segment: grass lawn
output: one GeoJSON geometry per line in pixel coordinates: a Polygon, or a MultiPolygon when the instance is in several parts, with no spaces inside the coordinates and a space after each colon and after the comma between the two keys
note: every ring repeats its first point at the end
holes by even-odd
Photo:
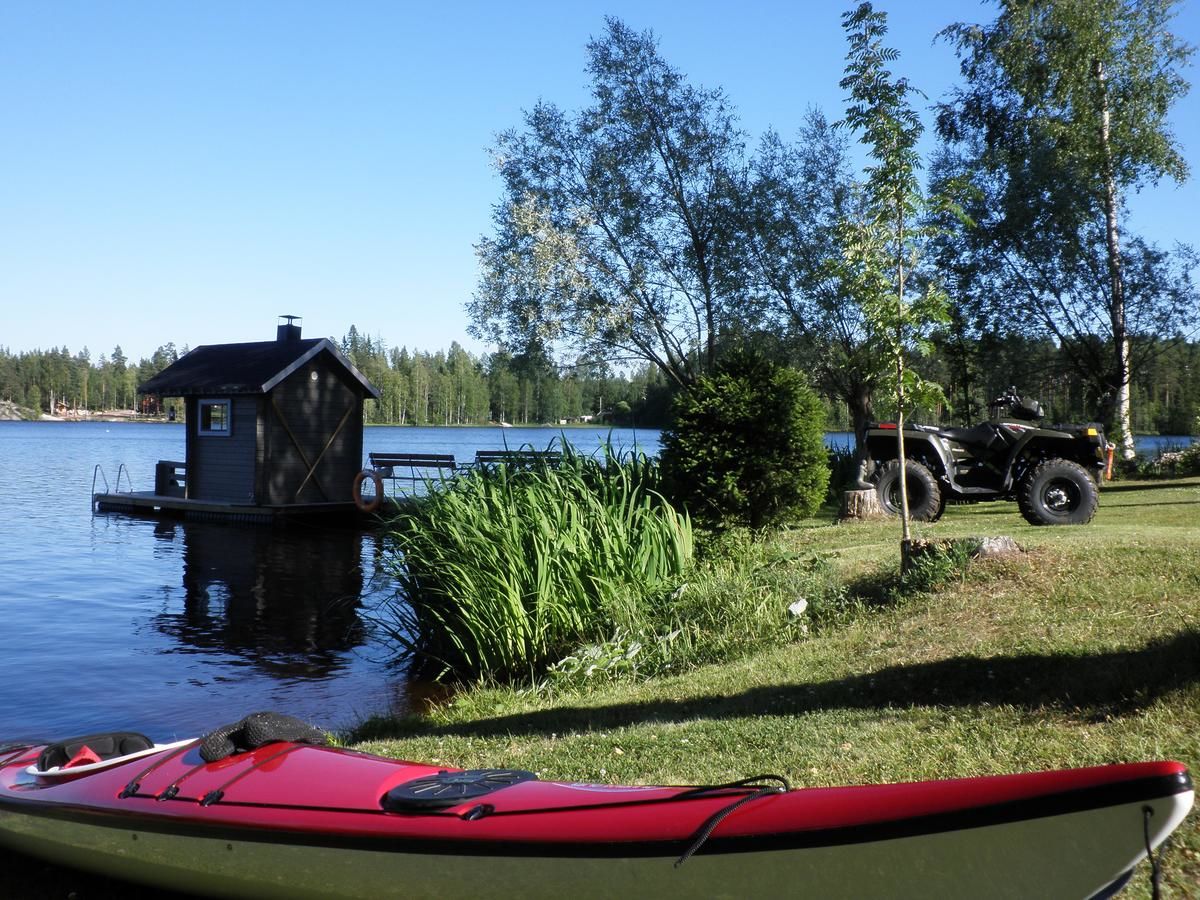
{"type": "MultiPolygon", "coordinates": [[[[973,564],[962,577],[930,594],[872,607],[850,623],[735,662],[645,682],[597,685],[583,691],[472,690],[420,718],[372,722],[356,737],[362,750],[462,767],[523,767],[557,779],[636,783],[707,783],[772,772],[800,786],[870,783],[1012,772],[1173,757],[1200,771],[1200,478],[1163,482],[1125,482],[1105,487],[1095,522],[1080,528],[1036,528],[1025,524],[1012,503],[949,507],[941,523],[918,527],[918,538],[1008,534],[1028,551],[1019,557],[973,564]]],[[[800,563],[815,553],[827,557],[859,595],[876,602],[894,586],[899,563],[899,528],[895,522],[830,525],[827,519],[807,522],[779,537],[800,563]]],[[[83,876],[0,854],[0,885],[13,897],[66,897],[68,888],[82,900],[137,896],[83,876]]],[[[1200,815],[1194,812],[1164,852],[1164,897],[1200,896],[1200,815]]],[[[1149,897],[1147,865],[1122,896],[1149,897]]]]}
{"type": "MultiPolygon", "coordinates": [[[[459,766],[511,766],[533,769],[546,778],[638,783],[708,783],[768,772],[784,775],[795,785],[838,785],[988,774],[1172,757],[1200,770],[1200,478],[1164,482],[1125,482],[1106,486],[1095,522],[1083,528],[1036,528],[1025,524],[1012,503],[949,507],[942,522],[920,527],[918,537],[1009,535],[1028,551],[1018,558],[975,563],[963,577],[932,594],[880,607],[852,623],[740,661],[644,683],[599,686],[583,692],[548,694],[505,690],[473,690],[424,718],[372,724],[373,737],[359,746],[374,752],[459,766]]],[[[898,526],[893,522],[834,526],[813,520],[782,537],[796,552],[828,555],[856,591],[871,598],[885,594],[899,565],[898,526]]],[[[1193,813],[1164,852],[1165,896],[1200,896],[1200,815],[1193,813]]],[[[1146,865],[1123,896],[1149,896],[1146,865]]]]}

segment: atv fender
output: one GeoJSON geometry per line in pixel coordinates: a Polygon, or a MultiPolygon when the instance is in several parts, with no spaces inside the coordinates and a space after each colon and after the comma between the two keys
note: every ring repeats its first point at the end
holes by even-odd
{"type": "MultiPolygon", "coordinates": [[[[939,479],[955,487],[952,462],[942,441],[933,439],[937,434],[930,435],[906,428],[904,436],[907,458],[923,457],[925,466],[939,479]]],[[[898,457],[894,430],[883,434],[869,435],[866,442],[867,450],[864,456],[865,467],[859,478],[877,479],[881,466],[898,457]]]]}

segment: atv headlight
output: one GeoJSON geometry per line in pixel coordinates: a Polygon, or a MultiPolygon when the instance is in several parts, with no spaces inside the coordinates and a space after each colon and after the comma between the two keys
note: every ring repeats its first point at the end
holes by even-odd
{"type": "Polygon", "coordinates": [[[1087,436],[1092,437],[1098,436],[1098,430],[1092,427],[1088,427],[1085,432],[1087,436]]]}

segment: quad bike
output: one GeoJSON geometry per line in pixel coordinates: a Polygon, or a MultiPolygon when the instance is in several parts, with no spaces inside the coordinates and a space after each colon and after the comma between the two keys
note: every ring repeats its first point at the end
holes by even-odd
{"type": "MultiPolygon", "coordinates": [[[[1093,518],[1098,504],[1098,482],[1106,464],[1108,446],[1099,424],[1039,426],[1043,413],[1039,403],[1018,397],[1014,389],[989,404],[990,420],[968,428],[906,425],[904,432],[907,489],[910,515],[914,520],[937,521],[948,502],[964,503],[1015,499],[1024,518],[1033,525],[1085,524],[1093,518]]],[[[896,423],[880,423],[867,428],[863,471],[867,480],[875,487],[881,507],[890,514],[900,514],[900,471],[896,423]]]]}

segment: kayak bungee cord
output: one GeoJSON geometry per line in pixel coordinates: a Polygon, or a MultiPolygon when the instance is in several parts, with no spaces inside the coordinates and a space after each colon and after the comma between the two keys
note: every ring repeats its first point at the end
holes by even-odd
{"type": "Polygon", "coordinates": [[[1148,859],[1151,865],[1151,888],[1152,900],[1160,900],[1161,884],[1161,868],[1159,860],[1155,857],[1150,835],[1150,822],[1154,814],[1153,808],[1148,805],[1143,807],[1143,836],[1148,859]]]}
{"type": "MultiPolygon", "coordinates": [[[[185,772],[184,774],[178,777],[163,790],[159,794],[155,795],[155,799],[160,802],[173,799],[178,795],[181,784],[194,774],[205,769],[206,764],[201,762],[185,772]]],[[[146,795],[135,794],[132,796],[144,796],[146,795]]]]}
{"type": "MultiPolygon", "coordinates": [[[[139,794],[142,780],[161,764],[185,751],[195,748],[195,743],[191,743],[170,754],[142,772],[118,795],[118,799],[141,798],[145,799],[152,798],[158,801],[164,801],[176,799],[179,793],[179,786],[191,776],[207,768],[208,764],[202,762],[189,769],[158,794],[139,794]]],[[[298,749],[302,745],[294,744],[287,744],[279,750],[270,754],[246,767],[223,783],[217,788],[210,791],[202,798],[185,798],[191,802],[196,802],[203,807],[208,807],[220,801],[229,787],[238,781],[269,763],[298,749]]],[[[285,808],[280,803],[278,808],[285,808]]]]}
{"type": "Polygon", "coordinates": [[[682,797],[694,796],[714,790],[757,787],[754,792],[742,797],[713,814],[699,828],[686,851],[675,862],[673,867],[678,868],[695,854],[708,839],[719,824],[729,815],[738,809],[756,800],[764,797],[788,792],[791,788],[789,783],[784,777],[770,774],[764,774],[722,785],[698,788],[679,796],[682,797]],[[778,781],[779,785],[767,786],[755,783],[767,780],[778,781]]]}
{"type": "MultiPolygon", "coordinates": [[[[193,741],[162,757],[133,778],[119,796],[120,800],[137,796],[144,778],[165,763],[199,745],[202,763],[186,773],[155,798],[161,800],[171,800],[178,794],[178,784],[207,764],[234,754],[279,741],[294,741],[293,748],[298,744],[325,744],[324,732],[293,717],[270,712],[251,713],[240,721],[219,728],[193,741]]],[[[202,806],[208,806],[222,799],[224,789],[244,776],[238,775],[208,794],[200,802],[202,806]]],[[[242,775],[257,768],[263,763],[257,763],[242,775]]]]}
{"type": "Polygon", "coordinates": [[[0,760],[0,767],[3,767],[19,757],[24,753],[45,742],[24,742],[26,741],[14,742],[11,741],[0,745],[0,755],[8,753],[12,755],[7,756],[0,760]]]}
{"type": "Polygon", "coordinates": [[[722,791],[751,791],[711,814],[689,838],[687,848],[674,864],[676,869],[699,851],[722,821],[742,807],[764,797],[786,793],[792,789],[786,778],[771,774],[762,774],[726,783],[693,787],[669,797],[626,800],[575,807],[533,808],[499,811],[490,803],[477,804],[461,813],[445,813],[445,808],[513,784],[535,779],[532,773],[516,770],[469,770],[461,772],[444,771],[400,785],[385,795],[381,802],[386,812],[431,815],[452,815],[470,822],[493,816],[503,817],[566,812],[581,808],[593,811],[601,809],[656,805],[704,798],[722,791]],[[453,797],[435,797],[439,787],[456,789],[453,797]],[[494,773],[499,782],[491,785],[486,784],[488,773],[494,773]],[[773,781],[777,784],[763,785],[763,781],[773,781]]]}
{"type": "Polygon", "coordinates": [[[161,757],[143,770],[127,783],[123,791],[118,795],[118,799],[126,799],[136,796],[140,789],[142,780],[148,775],[152,773],[165,763],[183,754],[200,743],[198,739],[189,743],[181,745],[169,753],[161,757]]]}
{"type": "Polygon", "coordinates": [[[226,790],[234,784],[253,772],[281,757],[293,752],[300,748],[300,744],[287,744],[279,751],[269,755],[243,770],[225,782],[218,788],[211,791],[199,802],[202,807],[208,807],[220,801],[224,796],[226,790]]]}

